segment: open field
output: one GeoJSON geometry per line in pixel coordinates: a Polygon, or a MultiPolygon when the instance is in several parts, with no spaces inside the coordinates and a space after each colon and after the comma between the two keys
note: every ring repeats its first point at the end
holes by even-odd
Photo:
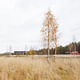
{"type": "Polygon", "coordinates": [[[55,58],[55,63],[54,61],[54,57],[50,57],[50,58],[49,62],[46,57],[36,56],[38,57],[34,56],[28,56],[24,57],[0,57],[0,80],[80,80],[80,58],[55,58]]]}

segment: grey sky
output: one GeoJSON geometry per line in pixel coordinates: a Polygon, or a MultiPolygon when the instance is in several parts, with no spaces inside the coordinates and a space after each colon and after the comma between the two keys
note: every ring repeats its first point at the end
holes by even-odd
{"type": "Polygon", "coordinates": [[[73,41],[73,35],[77,36],[76,37],[76,41],[80,41],[80,36],[79,38],[80,30],[80,0],[0,0],[0,52],[8,51],[9,45],[11,45],[14,51],[15,50],[24,50],[26,44],[28,49],[32,47],[35,48],[40,48],[41,46],[41,35],[40,31],[42,27],[42,23],[44,18],[44,15],[47,11],[49,7],[52,11],[56,19],[58,24],[59,24],[59,37],[60,35],[59,41],[59,45],[65,45],[73,41]]]}

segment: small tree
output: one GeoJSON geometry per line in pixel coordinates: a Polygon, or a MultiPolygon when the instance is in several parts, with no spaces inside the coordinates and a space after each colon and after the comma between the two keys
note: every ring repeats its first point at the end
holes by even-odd
{"type": "Polygon", "coordinates": [[[33,49],[30,49],[29,53],[32,57],[33,60],[33,54],[34,56],[35,52],[33,49]]]}
{"type": "Polygon", "coordinates": [[[33,55],[34,54],[34,50],[31,49],[29,52],[30,55],[33,55]]]}
{"type": "Polygon", "coordinates": [[[68,47],[70,52],[71,53],[74,45],[73,44],[72,42],[68,47]]]}
{"type": "Polygon", "coordinates": [[[12,51],[12,46],[10,44],[9,49],[9,55],[11,55],[12,51]]]}
{"type": "Polygon", "coordinates": [[[23,55],[27,55],[27,45],[25,45],[25,54],[23,55]]]}
{"type": "Polygon", "coordinates": [[[53,15],[49,9],[47,13],[46,12],[45,18],[43,22],[43,26],[41,30],[43,38],[44,43],[47,43],[48,53],[48,59],[50,54],[50,49],[51,47],[55,47],[56,49],[55,48],[55,53],[56,55],[57,45],[57,35],[56,37],[57,29],[58,28],[56,22],[56,21],[53,15]]]}

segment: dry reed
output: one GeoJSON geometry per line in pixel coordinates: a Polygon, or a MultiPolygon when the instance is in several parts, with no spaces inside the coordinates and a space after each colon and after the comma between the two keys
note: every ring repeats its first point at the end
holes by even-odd
{"type": "Polygon", "coordinates": [[[79,57],[78,59],[74,58],[76,59],[55,59],[55,63],[54,61],[54,58],[50,58],[49,62],[48,63],[47,58],[41,57],[43,58],[39,57],[30,57],[26,56],[28,57],[0,57],[0,80],[80,80],[80,61],[79,57]]]}

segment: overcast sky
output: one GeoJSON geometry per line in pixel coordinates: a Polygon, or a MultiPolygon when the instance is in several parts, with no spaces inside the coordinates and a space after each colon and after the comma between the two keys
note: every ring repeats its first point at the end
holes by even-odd
{"type": "Polygon", "coordinates": [[[27,47],[27,49],[33,48],[38,49],[41,47],[42,47],[41,40],[41,35],[40,31],[42,27],[42,23],[44,18],[44,16],[48,9],[49,7],[52,10],[53,14],[55,17],[59,25],[58,28],[59,26],[58,32],[59,30],[59,45],[66,45],[71,42],[73,41],[73,36],[75,36],[75,40],[78,41],[80,41],[80,0],[0,0],[0,52],[5,52],[9,50],[9,46],[11,45],[13,50],[25,50],[25,44],[27,47]]]}

